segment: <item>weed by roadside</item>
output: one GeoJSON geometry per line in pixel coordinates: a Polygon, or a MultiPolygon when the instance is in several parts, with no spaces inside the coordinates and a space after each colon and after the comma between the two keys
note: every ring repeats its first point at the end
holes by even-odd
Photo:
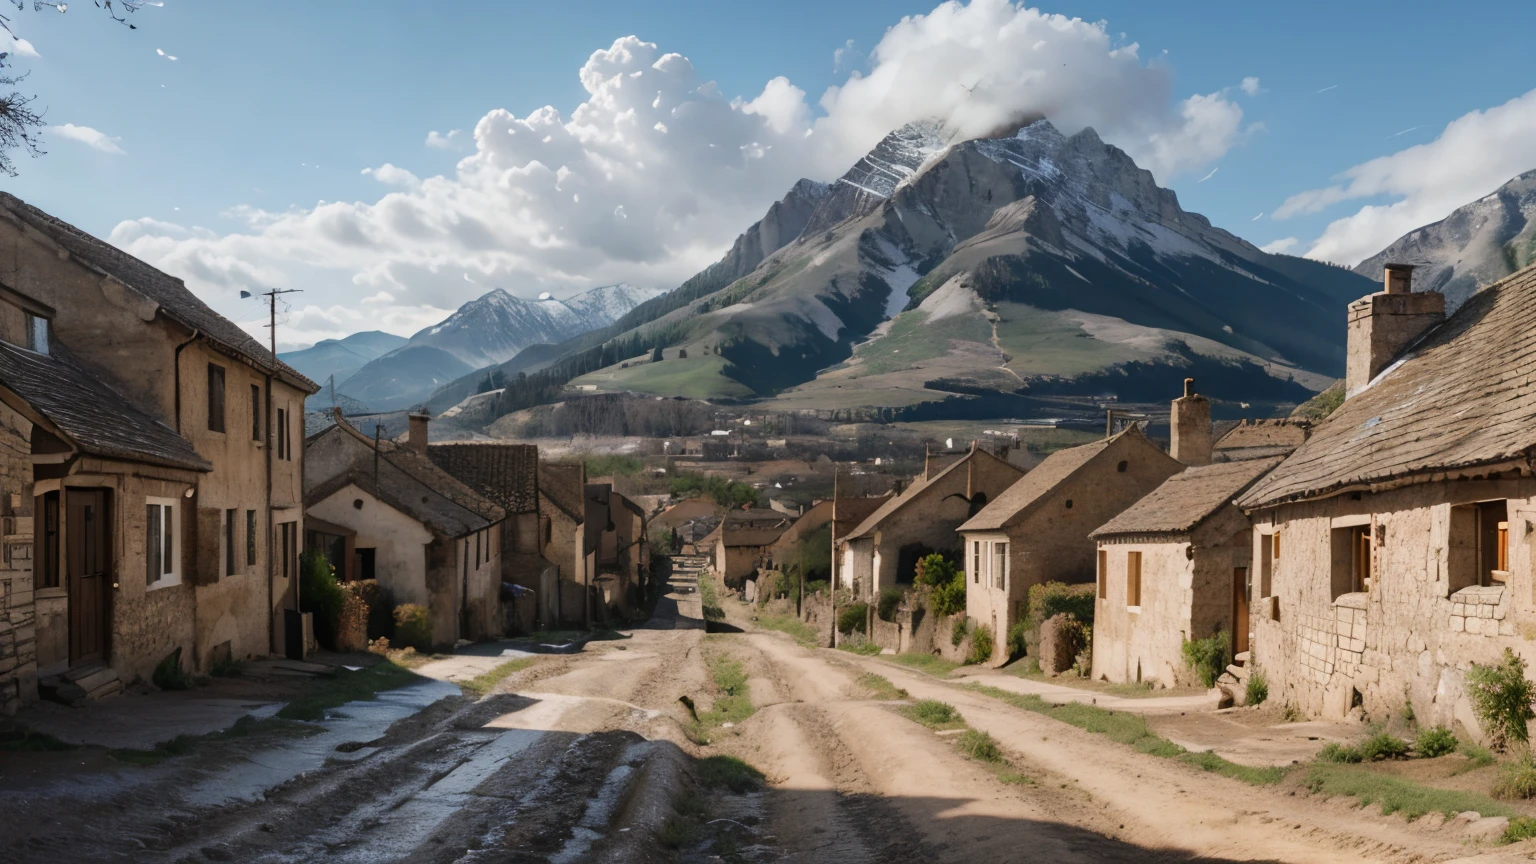
{"type": "Polygon", "coordinates": [[[813,628],[792,614],[761,613],[757,616],[756,623],[761,628],[786,633],[800,645],[808,647],[817,647],[824,644],[824,640],[813,628]]]}
{"type": "MultiPolygon", "coordinates": [[[[318,731],[315,727],[282,719],[270,718],[259,720],[250,715],[245,715],[237,720],[229,729],[197,736],[184,734],[160,743],[149,749],[118,748],[107,750],[108,757],[114,761],[137,766],[154,766],[172,757],[189,755],[208,743],[248,738],[258,735],[301,737],[314,734],[318,731]]],[[[65,744],[68,749],[77,749],[65,744]]]]}
{"type": "Polygon", "coordinates": [[[1536,818],[1526,817],[1513,817],[1498,841],[1499,845],[1507,845],[1536,837],[1536,818]]]}
{"type": "Polygon", "coordinates": [[[478,697],[483,696],[493,690],[498,683],[512,674],[532,666],[539,659],[535,657],[524,657],[503,662],[492,669],[466,681],[457,682],[461,689],[468,695],[478,697]]]}
{"type": "Polygon", "coordinates": [[[701,599],[702,614],[707,622],[723,622],[727,618],[720,602],[717,589],[714,583],[712,575],[706,572],[701,572],[697,578],[698,592],[701,599]]]}
{"type": "Polygon", "coordinates": [[[962,664],[947,660],[935,654],[919,653],[904,653],[886,656],[884,659],[922,671],[935,677],[943,678],[947,676],[962,664]]]}
{"type": "Polygon", "coordinates": [[[1464,742],[1460,748],[1460,753],[1468,759],[1467,767],[1456,773],[1464,773],[1468,771],[1493,765],[1497,759],[1489,748],[1470,742],[1464,742]]]}
{"type": "Polygon", "coordinates": [[[956,746],[968,757],[975,760],[990,763],[999,763],[1005,761],[1004,757],[995,740],[988,733],[968,728],[956,739],[956,746]]]}
{"type": "Polygon", "coordinates": [[[963,719],[953,706],[937,700],[924,699],[903,708],[902,713],[910,719],[937,731],[965,728],[965,724],[963,719]]]}
{"type": "Polygon", "coordinates": [[[401,687],[421,679],[414,673],[392,662],[386,661],[358,671],[340,670],[335,677],[314,681],[304,693],[280,710],[277,717],[294,720],[318,720],[323,718],[326,711],[352,701],[373,699],[377,692],[401,687]]]}
{"type": "Polygon", "coordinates": [[[854,633],[839,640],[838,649],[863,656],[875,656],[880,654],[882,650],[879,645],[869,640],[862,633],[854,633]]]}
{"type": "Polygon", "coordinates": [[[872,698],[883,700],[898,700],[908,698],[908,692],[895,686],[887,679],[882,676],[871,673],[867,673],[860,676],[856,683],[870,694],[872,698]]]}
{"type": "Polygon", "coordinates": [[[1484,816],[1513,816],[1513,810],[1485,796],[1470,792],[1426,787],[1394,777],[1351,765],[1316,763],[1310,767],[1304,785],[1311,793],[1332,796],[1342,795],[1356,798],[1362,806],[1379,803],[1384,814],[1400,812],[1411,820],[1430,812],[1438,811],[1449,817],[1465,811],[1475,811],[1484,816]]]}
{"type": "Polygon", "coordinates": [[[68,751],[78,749],[76,745],[69,744],[49,735],[20,728],[0,729],[0,752],[49,752],[68,751]]]}
{"type": "Polygon", "coordinates": [[[697,744],[706,745],[710,743],[712,731],[728,723],[734,725],[744,721],[755,712],[750,696],[746,673],[740,663],[724,654],[711,653],[706,655],[706,662],[710,670],[717,693],[710,711],[696,713],[697,718],[689,730],[689,735],[697,744]]]}
{"type": "Polygon", "coordinates": [[[1456,751],[1459,742],[1456,736],[1444,725],[1421,729],[1415,741],[1414,752],[1421,758],[1436,758],[1456,751]]]}
{"type": "Polygon", "coordinates": [[[224,658],[213,662],[209,673],[214,677],[237,677],[243,675],[245,664],[243,660],[232,658],[224,658]]]}
{"type": "Polygon", "coordinates": [[[1500,766],[1498,777],[1491,791],[1495,797],[1503,799],[1528,799],[1536,796],[1536,761],[1529,752],[1520,755],[1517,759],[1500,766]]]}
{"type": "Polygon", "coordinates": [[[710,756],[699,760],[697,764],[697,775],[700,782],[707,787],[716,788],[723,788],[739,794],[750,792],[762,787],[765,781],[764,774],[741,759],[731,756],[710,756]]]}

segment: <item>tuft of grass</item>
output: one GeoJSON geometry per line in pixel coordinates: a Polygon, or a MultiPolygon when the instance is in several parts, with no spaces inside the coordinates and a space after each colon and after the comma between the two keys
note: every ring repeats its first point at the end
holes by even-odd
{"type": "Polygon", "coordinates": [[[995,740],[988,733],[972,729],[967,729],[956,738],[956,743],[960,750],[969,758],[979,761],[994,764],[1002,763],[1006,761],[995,740]]]}
{"type": "Polygon", "coordinates": [[[1267,678],[1261,670],[1256,667],[1251,670],[1245,686],[1245,705],[1256,706],[1267,700],[1268,694],[1267,678]]]}
{"type": "Polygon", "coordinates": [[[921,653],[902,653],[887,657],[886,659],[931,675],[935,677],[945,678],[962,664],[947,660],[935,654],[921,653]]]}
{"type": "Polygon", "coordinates": [[[340,670],[335,677],[315,680],[303,694],[280,710],[276,716],[286,719],[310,721],[322,719],[326,711],[348,702],[373,699],[377,692],[398,688],[422,680],[416,674],[389,661],[356,671],[340,670]]]}
{"type": "Polygon", "coordinates": [[[1498,777],[1491,790],[1495,797],[1503,799],[1528,799],[1536,796],[1536,762],[1530,753],[1524,753],[1519,758],[1500,766],[1498,777]]]}
{"type": "Polygon", "coordinates": [[[995,773],[998,780],[1007,785],[1035,785],[1035,780],[1020,772],[1012,770],[1001,770],[995,773]]]}
{"type": "Polygon", "coordinates": [[[1407,742],[1387,732],[1383,731],[1372,736],[1361,743],[1359,751],[1363,761],[1375,761],[1406,758],[1410,747],[1407,742]]]}
{"type": "Polygon", "coordinates": [[[1494,755],[1490,749],[1472,742],[1464,742],[1461,746],[1459,752],[1467,758],[1468,764],[1460,773],[1490,766],[1494,764],[1496,760],[1494,755]]]}
{"type": "Polygon", "coordinates": [[[937,700],[924,699],[903,708],[902,713],[910,719],[932,729],[941,730],[964,728],[965,724],[963,719],[953,706],[937,700]]]}
{"type": "Polygon", "coordinates": [[[854,636],[846,637],[839,642],[838,649],[863,656],[876,656],[882,653],[882,648],[877,644],[862,637],[862,634],[855,634],[854,636]]]}
{"type": "Polygon", "coordinates": [[[1497,841],[1499,845],[1507,845],[1536,837],[1536,818],[1526,817],[1512,817],[1508,826],[1497,841]]]}
{"type": "Polygon", "coordinates": [[[765,784],[765,775],[754,767],[739,758],[724,755],[706,757],[697,761],[697,775],[700,782],[707,787],[727,789],[732,792],[741,794],[757,790],[765,784]]]}
{"type": "Polygon", "coordinates": [[[1459,742],[1456,736],[1447,728],[1442,725],[1421,730],[1414,744],[1414,752],[1421,758],[1436,758],[1453,752],[1457,749],[1459,742]]]}
{"type": "Polygon", "coordinates": [[[480,675],[466,681],[457,682],[467,696],[481,697],[492,691],[498,683],[512,674],[532,666],[539,659],[535,657],[524,657],[507,661],[480,675]]]}
{"type": "Polygon", "coordinates": [[[1430,812],[1440,812],[1450,817],[1465,811],[1474,811],[1484,816],[1514,816],[1514,810],[1478,793],[1427,787],[1367,769],[1348,765],[1319,763],[1311,766],[1304,785],[1311,793],[1332,796],[1343,795],[1357,798],[1362,806],[1379,803],[1384,814],[1402,812],[1410,821],[1430,812]]]}
{"type": "Polygon", "coordinates": [[[701,572],[697,578],[698,591],[701,599],[702,614],[707,622],[723,622],[727,618],[720,602],[717,590],[712,575],[707,572],[701,572]]]}
{"type": "Polygon", "coordinates": [[[856,682],[859,686],[869,692],[872,698],[882,700],[898,700],[908,698],[908,693],[903,689],[897,687],[884,677],[873,673],[867,673],[859,677],[856,682]]]}
{"type": "Polygon", "coordinates": [[[759,615],[756,622],[760,628],[786,633],[799,644],[808,647],[817,647],[825,643],[822,637],[810,626],[792,614],[778,614],[768,613],[759,615]]]}
{"type": "Polygon", "coordinates": [[[1289,772],[1289,767],[1269,766],[1256,767],[1234,763],[1212,752],[1207,751],[1199,753],[1185,753],[1178,756],[1182,761],[1209,772],[1235,779],[1250,785],[1271,785],[1279,783],[1289,772]]]}
{"type": "Polygon", "coordinates": [[[108,751],[109,758],[122,763],[143,766],[153,766],[172,757],[187,755],[194,751],[197,738],[189,735],[179,735],[174,738],[157,744],[154,748],[147,750],[124,748],[112,749],[108,751]]]}
{"type": "Polygon", "coordinates": [[[712,653],[706,655],[706,662],[710,670],[717,693],[710,711],[698,713],[696,722],[690,731],[690,735],[698,744],[709,744],[712,731],[726,723],[739,724],[756,712],[752,703],[745,670],[739,662],[724,654],[712,653]]]}
{"type": "Polygon", "coordinates": [[[1282,713],[1282,721],[1287,723],[1300,722],[1305,720],[1305,715],[1293,704],[1288,703],[1283,706],[1282,713]]]}
{"type": "Polygon", "coordinates": [[[1357,747],[1341,744],[1337,742],[1329,742],[1318,753],[1317,760],[1324,763],[1341,764],[1353,764],[1363,761],[1363,756],[1357,747]]]}
{"type": "Polygon", "coordinates": [[[245,661],[233,658],[224,658],[213,663],[210,669],[210,674],[214,677],[238,677],[244,674],[245,661]]]}
{"type": "Polygon", "coordinates": [[[0,730],[0,752],[59,752],[80,749],[75,745],[69,744],[49,735],[25,729],[0,730]]]}

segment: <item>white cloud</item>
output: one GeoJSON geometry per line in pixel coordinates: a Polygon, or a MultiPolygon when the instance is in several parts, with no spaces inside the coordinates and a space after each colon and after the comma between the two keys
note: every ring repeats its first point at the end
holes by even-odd
{"type": "Polygon", "coordinates": [[[1536,153],[1530,145],[1536,138],[1536,89],[1485,111],[1474,111],[1450,122],[1435,140],[1363,163],[1344,171],[1333,185],[1292,195],[1275,211],[1274,218],[1320,212],[1341,202],[1382,197],[1397,199],[1389,203],[1371,203],[1352,215],[1332,222],[1306,252],[1306,256],[1351,265],[1377,252],[1407,232],[1445,217],[1453,210],[1490,193],[1519,173],[1536,169],[1536,153]]]}
{"type": "Polygon", "coordinates": [[[156,53],[160,56],[165,57],[167,60],[174,61],[180,59],[176,56],[170,55],[166,53],[163,49],[157,48],[156,53]]]}
{"type": "Polygon", "coordinates": [[[11,51],[20,56],[32,58],[38,58],[40,55],[31,42],[23,38],[17,37],[12,37],[11,51]]]}
{"type": "Polygon", "coordinates": [[[459,129],[451,129],[446,135],[435,130],[430,130],[425,142],[425,146],[437,149],[449,149],[457,145],[457,140],[463,131],[459,129]]]}
{"type": "Polygon", "coordinates": [[[1240,85],[1240,89],[1246,94],[1250,96],[1257,95],[1260,91],[1260,79],[1257,77],[1250,76],[1242,79],[1240,85]]]}
{"type": "Polygon", "coordinates": [[[1261,251],[1273,254],[1291,254],[1294,249],[1300,245],[1301,241],[1295,237],[1286,237],[1271,242],[1260,247],[1261,251]]]}
{"type": "Polygon", "coordinates": [[[109,136],[91,127],[67,123],[60,125],[47,127],[50,133],[66,139],[79,142],[99,151],[107,153],[120,154],[124,153],[117,142],[122,140],[118,137],[109,136]]]}
{"type": "Polygon", "coordinates": [[[833,66],[834,72],[845,72],[853,67],[864,58],[857,50],[853,39],[848,39],[842,46],[834,50],[833,59],[833,66]]]}
{"type": "MultiPolygon", "coordinates": [[[[473,149],[447,175],[422,178],[390,164],[368,172],[396,188],[374,200],[326,203],[248,219],[246,230],[213,236],[144,220],[123,222],[113,232],[112,241],[188,280],[215,308],[228,308],[237,290],[302,285],[317,308],[357,308],[364,297],[388,292],[400,308],[451,308],[494,285],[528,296],[551,290],[558,296],[614,281],[671,288],[711,262],[801,176],[832,180],[893,129],[913,120],[939,116],[962,138],[983,135],[1043,113],[1068,134],[1091,125],[1162,179],[1207,169],[1255,127],[1243,128],[1243,111],[1222,92],[1177,99],[1167,64],[1143,62],[1137,47],[1097,24],[1013,6],[1006,0],[974,0],[968,6],[951,2],[895,23],[869,53],[866,67],[814,98],[783,76],[769,80],[758,94],[729,99],[686,58],[631,36],[593,53],[578,73],[588,98],[568,113],[547,106],[520,117],[501,109],[483,115],[462,142],[473,149]]],[[[443,148],[461,139],[433,130],[426,145],[443,148]]]]}

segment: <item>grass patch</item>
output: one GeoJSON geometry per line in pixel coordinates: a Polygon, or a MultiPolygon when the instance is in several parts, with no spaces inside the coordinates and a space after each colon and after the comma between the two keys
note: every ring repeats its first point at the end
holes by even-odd
{"type": "Polygon", "coordinates": [[[1441,812],[1449,818],[1466,811],[1475,811],[1484,816],[1514,816],[1514,811],[1486,796],[1470,792],[1426,787],[1366,769],[1340,764],[1313,764],[1303,785],[1312,793],[1332,796],[1345,795],[1358,799],[1362,806],[1379,803],[1384,814],[1400,812],[1411,820],[1430,812],[1441,812]]]}
{"type": "Polygon", "coordinates": [[[924,699],[903,708],[901,713],[916,722],[935,730],[945,730],[965,728],[964,719],[952,705],[936,700],[924,699]]]}
{"type": "Polygon", "coordinates": [[[0,752],[60,752],[80,749],[75,745],[69,744],[49,735],[24,729],[0,730],[0,752]]]}
{"type": "Polygon", "coordinates": [[[698,576],[697,581],[699,594],[701,599],[702,613],[706,622],[723,622],[726,618],[725,612],[720,602],[717,590],[711,575],[706,572],[701,572],[698,576]]]}
{"type": "Polygon", "coordinates": [[[276,716],[284,719],[310,721],[322,719],[326,711],[351,701],[370,700],[380,691],[398,688],[421,679],[414,673],[392,662],[384,661],[371,667],[355,671],[341,670],[335,677],[316,681],[300,696],[280,710],[276,716]]]}
{"type": "Polygon", "coordinates": [[[764,774],[741,759],[730,756],[710,756],[699,760],[697,764],[697,775],[700,782],[707,787],[727,789],[732,792],[740,794],[754,791],[762,787],[765,781],[764,774]]]}
{"type": "Polygon", "coordinates": [[[1442,725],[1421,730],[1416,739],[1414,746],[1415,754],[1421,758],[1436,758],[1453,752],[1457,749],[1459,742],[1456,736],[1447,728],[1442,725]]]}
{"type": "Polygon", "coordinates": [[[908,698],[909,694],[903,689],[897,687],[884,677],[874,673],[867,673],[860,676],[856,683],[871,694],[872,698],[882,700],[898,700],[908,698]]]}
{"type": "Polygon", "coordinates": [[[1044,715],[1121,743],[1135,747],[1138,751],[1162,758],[1176,759],[1194,767],[1254,785],[1268,785],[1280,782],[1289,770],[1282,767],[1255,767],[1240,765],[1211,752],[1191,753],[1181,746],[1153,734],[1141,715],[1113,711],[1081,703],[1054,705],[1035,695],[1018,694],[992,687],[973,683],[964,686],[968,689],[998,699],[1016,707],[1044,715]]]}
{"type": "Polygon", "coordinates": [[[1489,748],[1470,742],[1464,742],[1461,747],[1459,752],[1467,758],[1468,762],[1467,766],[1456,773],[1460,773],[1490,766],[1494,764],[1496,760],[1494,755],[1489,748]]]}
{"type": "Polygon", "coordinates": [[[973,729],[966,729],[956,740],[956,746],[969,758],[978,761],[994,764],[1002,763],[1006,761],[1000,748],[990,734],[973,729]]]}
{"type": "Polygon", "coordinates": [[[706,662],[710,670],[717,693],[711,710],[697,713],[697,720],[691,731],[691,736],[698,744],[709,744],[711,732],[726,723],[734,725],[744,721],[756,711],[751,701],[745,670],[739,662],[723,654],[706,654],[706,662]]]}
{"type": "Polygon", "coordinates": [[[1500,766],[1498,777],[1491,790],[1495,797],[1505,799],[1528,799],[1536,796],[1536,762],[1530,754],[1526,753],[1512,761],[1500,766]]]}
{"type": "Polygon", "coordinates": [[[1536,837],[1536,818],[1524,817],[1513,817],[1498,841],[1498,845],[1507,845],[1536,837]]]}
{"type": "Polygon", "coordinates": [[[881,654],[882,648],[875,643],[861,638],[846,638],[838,644],[838,649],[862,656],[876,656],[881,654]]]}
{"type": "Polygon", "coordinates": [[[816,647],[822,644],[821,636],[812,627],[794,615],[769,613],[758,615],[756,624],[761,628],[785,633],[802,646],[811,647],[816,647]]]}
{"type": "Polygon", "coordinates": [[[468,695],[479,697],[489,693],[501,681],[512,674],[532,666],[539,659],[535,657],[524,657],[507,661],[480,675],[466,681],[457,682],[461,689],[468,695]]]}
{"type": "Polygon", "coordinates": [[[962,664],[947,660],[935,654],[919,653],[903,653],[888,656],[884,659],[909,667],[936,677],[943,678],[947,676],[962,664]]]}

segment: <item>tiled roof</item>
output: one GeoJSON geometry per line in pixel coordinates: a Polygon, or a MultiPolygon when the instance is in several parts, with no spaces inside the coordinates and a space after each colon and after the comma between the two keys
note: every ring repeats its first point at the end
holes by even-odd
{"type": "Polygon", "coordinates": [[[1002,529],[1020,512],[1053,489],[1122,435],[1143,435],[1134,424],[1115,436],[1053,453],[1011,486],[960,527],[958,531],[989,531],[1002,529]]]}
{"type": "Polygon", "coordinates": [[[1536,449],[1536,267],[1528,267],[1470,297],[1453,316],[1427,333],[1368,387],[1347,400],[1312,431],[1308,440],[1238,501],[1239,506],[1250,509],[1295,500],[1317,498],[1396,479],[1524,460],[1536,449]]]}
{"type": "Polygon", "coordinates": [[[1243,421],[1218,438],[1213,445],[1213,458],[1219,461],[1234,461],[1238,459],[1287,455],[1306,441],[1311,425],[1310,421],[1287,419],[1262,419],[1255,421],[1243,421]]]}
{"type": "Polygon", "coordinates": [[[1187,533],[1236,497],[1282,460],[1277,457],[1190,467],[1171,477],[1127,509],[1091,533],[1092,537],[1123,534],[1187,533]]]}
{"type": "Polygon", "coordinates": [[[561,465],[540,463],[538,470],[539,492],[550,500],[553,504],[578,523],[585,522],[585,504],[583,498],[583,474],[581,465],[561,465]]]}
{"type": "Polygon", "coordinates": [[[296,370],[276,358],[257,340],[237,325],[217,313],[187,289],[182,281],[77,228],[30,205],[8,193],[0,192],[0,206],[9,210],[28,225],[47,236],[80,262],[114,278],[157,303],[162,313],[246,359],[261,369],[271,371],[289,383],[310,393],[318,392],[318,386],[296,370]]]}
{"type": "MultiPolygon", "coordinates": [[[[968,453],[962,458],[951,463],[930,477],[916,479],[910,487],[902,493],[887,500],[846,537],[851,540],[873,533],[881,521],[920,496],[923,492],[953,471],[960,469],[968,464],[971,459],[989,459],[1011,469],[1019,474],[1024,472],[979,448],[968,453]]],[[[1023,475],[1024,480],[1034,473],[1030,471],[1030,475],[1023,475]]]]}
{"type": "Polygon", "coordinates": [[[124,396],[72,363],[62,345],[53,345],[56,356],[45,356],[0,342],[0,387],[10,391],[79,449],[93,455],[205,471],[213,467],[195,451],[190,442],[168,426],[148,416],[124,396]]]}
{"type": "Polygon", "coordinates": [[[429,444],[428,454],[435,465],[496,503],[509,513],[531,513],[537,510],[538,486],[538,449],[536,445],[479,442],[450,442],[429,444]]]}

